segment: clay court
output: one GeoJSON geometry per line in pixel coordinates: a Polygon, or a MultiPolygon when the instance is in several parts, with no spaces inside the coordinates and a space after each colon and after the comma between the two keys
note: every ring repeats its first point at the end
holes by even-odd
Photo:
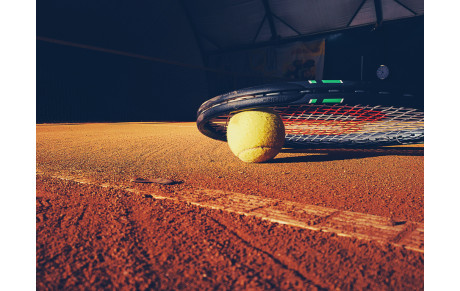
{"type": "Polygon", "coordinates": [[[424,208],[423,145],[369,149],[301,149],[285,148],[271,161],[258,164],[244,163],[233,155],[225,142],[213,140],[201,134],[193,122],[147,122],[143,123],[121,123],[41,124],[36,126],[37,158],[37,289],[44,289],[272,289],[329,290],[369,289],[374,290],[422,290],[424,283],[424,208]]]}
{"type": "MultiPolygon", "coordinates": [[[[12,159],[12,166],[7,166],[4,185],[15,188],[9,192],[22,194],[24,168],[16,160],[26,156],[18,137],[26,134],[13,126],[28,118],[32,119],[35,162],[32,169],[35,215],[22,204],[22,195],[5,195],[7,210],[14,204],[22,208],[3,219],[12,230],[10,243],[22,249],[16,252],[4,247],[16,264],[7,267],[21,276],[17,254],[25,252],[10,221],[15,221],[26,212],[32,214],[35,289],[44,290],[423,290],[429,286],[425,280],[425,258],[452,259],[454,240],[448,237],[456,227],[449,225],[457,211],[447,180],[456,182],[455,170],[449,170],[432,188],[437,195],[426,195],[425,153],[430,153],[430,144],[425,139],[425,109],[440,112],[443,123],[429,133],[444,146],[433,156],[455,166],[455,144],[447,139],[455,135],[451,125],[455,123],[454,90],[441,91],[458,82],[440,68],[441,62],[455,69],[450,60],[439,61],[450,47],[438,34],[446,28],[436,30],[435,57],[425,58],[424,0],[345,0],[341,1],[281,0],[175,0],[129,2],[41,2],[32,7],[33,42],[17,45],[19,33],[13,35],[11,48],[21,55],[3,54],[13,62],[6,77],[21,76],[19,85],[5,78],[4,84],[13,88],[2,96],[19,104],[3,106],[5,112],[20,107],[20,113],[1,122],[12,135],[3,142],[12,148],[1,152],[12,159]],[[425,59],[435,61],[433,73],[443,80],[425,77],[425,59]],[[428,218],[426,205],[439,209],[441,223],[428,218]],[[445,254],[435,255],[427,233],[443,242],[434,248],[445,254]],[[26,60],[21,48],[31,48],[33,57],[26,60]],[[440,111],[425,102],[425,98],[443,106],[440,111]],[[21,109],[27,105],[34,107],[30,115],[21,109]],[[427,83],[437,88],[425,95],[427,83]],[[30,81],[21,78],[27,73],[33,74],[30,81]],[[27,70],[21,62],[36,66],[27,70]]],[[[435,262],[430,265],[445,276],[433,285],[438,290],[456,270],[435,262]]],[[[441,173],[445,166],[429,166],[430,170],[441,173]]],[[[15,289],[18,280],[7,274],[15,289]]]]}

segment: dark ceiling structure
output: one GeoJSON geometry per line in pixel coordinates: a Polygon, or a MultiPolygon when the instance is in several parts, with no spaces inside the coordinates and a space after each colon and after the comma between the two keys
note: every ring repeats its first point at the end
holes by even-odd
{"type": "Polygon", "coordinates": [[[377,28],[387,21],[421,16],[424,12],[424,5],[423,0],[319,0],[225,0],[215,1],[201,0],[193,1],[181,0],[202,52],[206,54],[265,45],[287,41],[293,41],[311,36],[330,33],[368,25],[373,25],[377,28]]]}
{"type": "Polygon", "coordinates": [[[206,100],[214,96],[240,88],[286,80],[286,76],[273,76],[267,68],[256,71],[246,69],[249,62],[264,61],[263,54],[286,47],[320,41],[324,43],[323,73],[317,78],[376,81],[375,69],[382,64],[388,65],[391,71],[388,81],[423,94],[423,25],[424,0],[164,0],[154,1],[144,0],[132,2],[112,0],[82,1],[40,1],[37,6],[37,122],[176,120],[195,120],[197,108],[206,100]]]}

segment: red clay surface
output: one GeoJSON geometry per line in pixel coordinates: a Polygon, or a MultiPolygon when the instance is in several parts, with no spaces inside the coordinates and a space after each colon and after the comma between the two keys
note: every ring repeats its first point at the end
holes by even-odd
{"type": "Polygon", "coordinates": [[[37,125],[37,185],[37,289],[113,288],[164,289],[291,289],[371,289],[414,290],[423,289],[423,254],[398,247],[271,223],[257,218],[198,207],[183,201],[156,200],[126,191],[76,183],[49,177],[71,175],[91,180],[95,183],[140,188],[166,196],[174,196],[181,192],[211,189],[228,191],[376,215],[423,223],[423,147],[393,148],[370,150],[309,150],[285,149],[270,163],[246,164],[234,157],[225,143],[210,139],[200,134],[193,123],[109,124],[37,125]],[[134,176],[146,179],[165,178],[180,182],[173,185],[148,184],[142,185],[129,182],[134,176]]]}

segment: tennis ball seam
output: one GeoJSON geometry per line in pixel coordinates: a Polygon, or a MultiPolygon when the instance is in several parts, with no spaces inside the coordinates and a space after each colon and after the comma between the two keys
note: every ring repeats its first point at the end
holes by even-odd
{"type": "Polygon", "coordinates": [[[248,151],[255,149],[275,149],[274,147],[260,146],[256,146],[258,147],[254,147],[246,149],[238,153],[238,157],[239,156],[248,151]]]}

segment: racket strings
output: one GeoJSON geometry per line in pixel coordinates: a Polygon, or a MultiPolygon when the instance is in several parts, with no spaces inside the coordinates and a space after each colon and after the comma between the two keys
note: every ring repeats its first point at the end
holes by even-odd
{"type": "MultiPolygon", "coordinates": [[[[424,113],[415,109],[399,107],[388,107],[359,105],[353,106],[341,105],[321,105],[307,104],[303,105],[277,106],[272,108],[282,117],[286,131],[286,139],[287,143],[314,144],[345,144],[350,142],[355,143],[377,143],[382,141],[395,140],[402,142],[423,139],[424,113]]],[[[208,124],[219,134],[226,135],[227,124],[233,113],[212,118],[208,124]]]]}
{"type": "Polygon", "coordinates": [[[363,128],[363,125],[372,122],[376,122],[385,118],[385,114],[378,110],[371,109],[364,107],[352,106],[324,106],[306,105],[300,106],[279,107],[273,108],[278,112],[282,118],[286,128],[286,133],[292,135],[340,135],[357,132],[363,128]]]}
{"type": "MultiPolygon", "coordinates": [[[[365,107],[357,108],[350,108],[349,112],[342,110],[333,113],[342,113],[334,117],[331,115],[326,118],[318,117],[312,121],[303,121],[296,125],[294,130],[290,130],[287,125],[286,134],[287,141],[294,143],[305,143],[322,145],[338,143],[342,144],[351,143],[372,143],[387,142],[393,140],[402,143],[414,140],[419,140],[423,138],[423,113],[413,109],[386,107],[365,107]],[[307,131],[299,130],[300,124],[313,124],[307,131]]],[[[286,124],[290,124],[289,120],[286,124]]]]}

